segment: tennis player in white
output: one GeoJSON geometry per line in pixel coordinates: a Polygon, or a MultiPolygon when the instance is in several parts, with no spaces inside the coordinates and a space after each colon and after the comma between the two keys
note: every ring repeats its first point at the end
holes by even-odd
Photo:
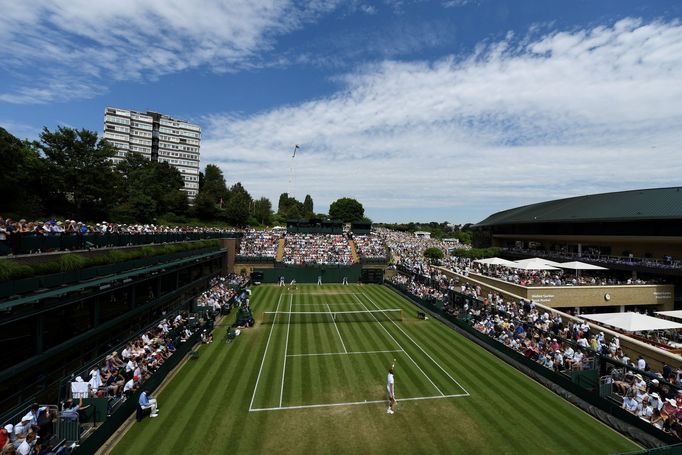
{"type": "Polygon", "coordinates": [[[387,389],[389,402],[389,406],[387,410],[387,414],[393,414],[396,403],[395,394],[394,366],[394,365],[388,370],[387,383],[387,389]]]}

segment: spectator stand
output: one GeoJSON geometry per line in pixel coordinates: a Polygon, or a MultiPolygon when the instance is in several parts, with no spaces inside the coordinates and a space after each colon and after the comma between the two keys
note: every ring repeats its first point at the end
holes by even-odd
{"type": "MultiPolygon", "coordinates": [[[[500,341],[474,328],[475,320],[470,313],[462,311],[465,304],[470,308],[478,308],[483,303],[474,297],[453,290],[452,298],[447,307],[440,309],[435,305],[423,301],[402,288],[387,281],[387,285],[405,296],[419,307],[461,332],[496,355],[576,404],[588,405],[582,408],[601,420],[607,422],[647,447],[679,443],[678,438],[657,428],[648,422],[624,410],[615,399],[602,397],[603,392],[599,382],[595,384],[594,380],[584,381],[580,374],[576,377],[547,368],[531,358],[500,341]],[[613,420],[609,415],[617,418],[620,422],[613,420]]],[[[591,363],[595,372],[605,371],[611,361],[598,353],[592,352],[594,359],[591,363]]],[[[561,339],[565,343],[571,343],[571,340],[561,339]]]]}
{"type": "MultiPolygon", "coordinates": [[[[121,407],[126,400],[122,394],[111,396],[104,386],[98,390],[92,390],[89,397],[83,399],[84,409],[79,412],[78,432],[79,438],[86,438],[97,429],[98,425],[105,421],[121,407]]],[[[158,327],[162,321],[167,320],[171,321],[178,313],[173,313],[157,320],[124,342],[108,350],[107,354],[102,355],[89,363],[76,369],[71,375],[60,382],[59,393],[59,400],[60,406],[71,397],[71,383],[80,376],[86,384],[90,377],[89,372],[105,364],[113,352],[121,353],[130,342],[139,339],[145,334],[158,327]]],[[[196,316],[190,314],[184,327],[171,327],[165,338],[169,338],[176,348],[176,352],[169,356],[166,361],[177,355],[178,347],[183,344],[180,340],[181,332],[185,327],[194,324],[196,330],[200,325],[196,316]]],[[[212,327],[210,322],[206,322],[205,327],[212,327]]],[[[68,425],[66,421],[62,424],[68,425]]]]}
{"type": "MultiPolygon", "coordinates": [[[[38,404],[39,409],[46,408],[46,415],[47,419],[38,422],[39,429],[38,434],[43,444],[49,444],[55,451],[62,447],[68,446],[69,442],[73,442],[62,436],[59,426],[58,407],[53,404],[38,404]]],[[[30,400],[25,403],[7,412],[0,416],[0,425],[3,427],[8,424],[17,425],[27,413],[31,412],[31,405],[36,401],[30,400]]]]}
{"type": "MultiPolygon", "coordinates": [[[[106,441],[132,414],[136,413],[139,397],[141,391],[137,390],[126,400],[121,403],[104,421],[99,423],[96,429],[89,434],[87,438],[81,438],[80,446],[75,449],[74,453],[78,455],[95,453],[106,441]]],[[[200,340],[201,331],[205,328],[209,331],[212,327],[210,320],[200,324],[187,341],[176,346],[176,352],[172,355],[144,382],[144,388],[153,392],[162,383],[165,378],[192,349],[200,340]]]]}

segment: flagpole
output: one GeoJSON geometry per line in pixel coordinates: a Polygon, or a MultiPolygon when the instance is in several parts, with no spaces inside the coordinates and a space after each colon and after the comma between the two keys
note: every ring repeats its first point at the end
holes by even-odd
{"type": "Polygon", "coordinates": [[[299,149],[299,145],[295,145],[293,151],[293,153],[291,157],[289,173],[289,184],[288,193],[289,197],[293,197],[292,192],[292,184],[294,176],[294,159],[296,155],[296,151],[299,149]]]}

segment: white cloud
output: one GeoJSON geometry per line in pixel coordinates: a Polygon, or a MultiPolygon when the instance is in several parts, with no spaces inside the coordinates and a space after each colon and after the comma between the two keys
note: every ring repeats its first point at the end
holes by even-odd
{"type": "Polygon", "coordinates": [[[386,61],[343,76],[344,88],[332,96],[243,117],[230,115],[209,117],[202,149],[203,162],[221,162],[229,180],[241,180],[251,192],[275,198],[288,187],[291,146],[302,144],[295,160],[293,193],[299,197],[311,192],[318,208],[343,195],[357,197],[370,208],[443,208],[445,217],[457,221],[476,221],[492,211],[541,200],[600,191],[678,184],[682,167],[677,146],[682,140],[682,83],[682,25],[659,22],[643,24],[628,18],[608,27],[552,33],[538,38],[508,39],[482,47],[465,60],[451,57],[432,63],[386,61]]]}
{"type": "Polygon", "coordinates": [[[260,0],[189,1],[181,0],[70,0],[66,2],[39,0],[28,2],[0,0],[0,58],[6,71],[14,71],[15,86],[0,88],[0,101],[15,103],[35,103],[92,96],[116,80],[148,80],[166,74],[204,65],[216,71],[235,71],[245,67],[273,64],[263,59],[263,53],[271,49],[276,37],[296,29],[335,8],[337,1],[307,0],[298,1],[260,0]]]}

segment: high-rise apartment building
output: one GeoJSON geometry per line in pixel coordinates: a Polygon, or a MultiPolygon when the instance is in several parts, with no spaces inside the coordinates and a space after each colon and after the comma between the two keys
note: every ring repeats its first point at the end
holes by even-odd
{"type": "Polygon", "coordinates": [[[104,138],[116,147],[118,153],[113,159],[114,163],[120,162],[128,153],[133,152],[139,153],[148,159],[160,162],[167,162],[179,170],[184,180],[184,188],[190,201],[197,196],[199,185],[199,163],[200,151],[201,129],[198,125],[175,119],[169,116],[153,112],[144,113],[131,110],[106,107],[104,118],[104,138]]]}

